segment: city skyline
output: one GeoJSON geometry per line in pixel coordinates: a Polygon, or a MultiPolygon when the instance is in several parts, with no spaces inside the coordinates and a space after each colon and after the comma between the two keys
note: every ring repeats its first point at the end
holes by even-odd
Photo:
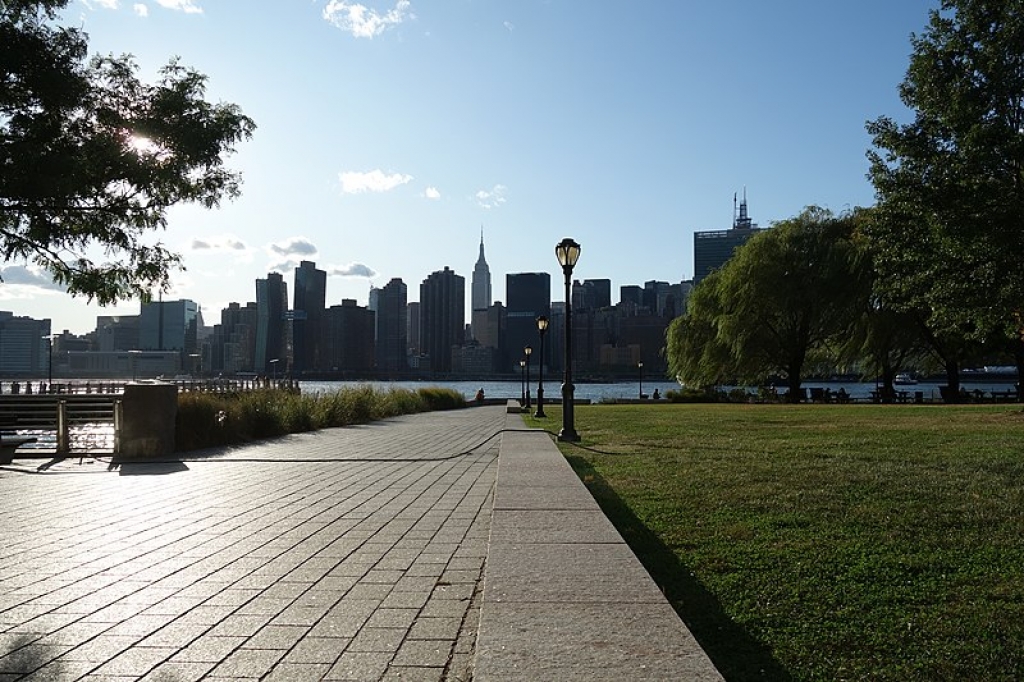
{"type": "MultiPolygon", "coordinates": [[[[864,154],[871,144],[863,123],[880,115],[906,117],[896,89],[906,70],[910,33],[924,28],[933,0],[903,3],[869,0],[852,9],[797,1],[781,7],[742,1],[709,4],[659,3],[639,12],[615,13],[551,2],[425,4],[413,1],[285,3],[245,12],[232,2],[91,0],[70,5],[64,19],[89,33],[91,53],[133,53],[147,81],[174,55],[209,76],[208,99],[234,102],[260,126],[226,163],[243,174],[242,198],[211,211],[188,206],[174,208],[161,238],[187,265],[164,298],[195,300],[209,316],[233,302],[255,301],[254,281],[276,271],[288,278],[302,259],[326,269],[328,303],[352,299],[365,306],[371,286],[382,287],[396,276],[413,285],[444,266],[470,278],[482,226],[491,270],[498,277],[515,272],[557,272],[553,245],[568,235],[583,245],[576,278],[610,278],[614,289],[650,279],[677,282],[694,277],[693,233],[730,227],[733,195],[747,188],[751,215],[762,227],[793,216],[810,203],[839,211],[874,203],[864,154]]],[[[51,283],[20,263],[3,263],[0,308],[21,316],[53,319],[55,331],[87,332],[99,315],[138,314],[138,300],[103,309],[54,291],[51,283]]],[[[555,276],[551,300],[562,299],[555,276]]],[[[493,299],[504,300],[498,284],[493,299]]]]}

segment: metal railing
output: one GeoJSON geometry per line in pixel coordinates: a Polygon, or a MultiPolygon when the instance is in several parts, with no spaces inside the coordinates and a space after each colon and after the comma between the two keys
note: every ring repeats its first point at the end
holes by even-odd
{"type": "Polygon", "coordinates": [[[119,413],[121,395],[113,393],[90,393],[34,394],[0,395],[0,413],[7,428],[20,435],[36,437],[36,442],[22,446],[18,452],[26,455],[55,455],[60,456],[102,454],[116,454],[118,450],[119,413]]]}

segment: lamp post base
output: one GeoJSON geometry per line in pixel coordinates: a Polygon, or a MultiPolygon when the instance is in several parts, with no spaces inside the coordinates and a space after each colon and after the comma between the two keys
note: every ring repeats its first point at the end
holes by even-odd
{"type": "Polygon", "coordinates": [[[534,415],[535,418],[546,418],[546,414],[544,412],[543,405],[544,401],[543,388],[538,388],[537,395],[537,409],[534,415]]]}
{"type": "Polygon", "coordinates": [[[559,432],[556,439],[561,442],[579,442],[581,439],[579,435],[575,430],[563,428],[559,432]]]}

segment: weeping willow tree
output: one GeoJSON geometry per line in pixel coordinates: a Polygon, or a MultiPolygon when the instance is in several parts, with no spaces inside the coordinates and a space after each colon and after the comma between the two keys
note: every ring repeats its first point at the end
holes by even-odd
{"type": "Polygon", "coordinates": [[[671,371],[683,382],[704,386],[729,378],[757,385],[770,375],[785,377],[791,401],[799,400],[805,367],[812,354],[827,351],[852,333],[870,290],[870,282],[853,239],[854,221],[850,215],[837,217],[827,210],[811,206],[794,218],[779,223],[746,242],[722,268],[704,280],[693,291],[686,314],[669,326],[666,351],[671,371]]]}

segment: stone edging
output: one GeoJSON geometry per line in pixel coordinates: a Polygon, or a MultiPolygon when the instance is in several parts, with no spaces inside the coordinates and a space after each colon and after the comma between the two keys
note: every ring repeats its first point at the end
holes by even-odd
{"type": "MultiPolygon", "coordinates": [[[[473,679],[482,682],[505,680],[570,680],[619,679],[723,680],[717,670],[546,433],[507,432],[502,435],[473,679]]],[[[521,417],[510,413],[506,418],[506,428],[523,428],[521,417]]]]}

